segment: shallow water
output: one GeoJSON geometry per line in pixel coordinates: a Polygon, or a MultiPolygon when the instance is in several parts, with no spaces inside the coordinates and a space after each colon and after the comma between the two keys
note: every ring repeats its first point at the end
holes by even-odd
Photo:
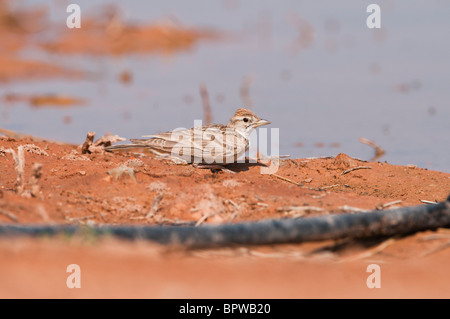
{"type": "MultiPolygon", "coordinates": [[[[450,2],[436,1],[377,1],[381,8],[381,29],[376,31],[366,28],[366,6],[374,1],[322,1],[318,2],[296,1],[194,1],[146,2],[136,1],[116,2],[124,10],[125,18],[136,23],[151,23],[161,19],[176,20],[187,27],[210,28],[232,34],[231,39],[220,41],[201,41],[194,49],[168,56],[130,54],[120,58],[52,55],[36,50],[23,51],[22,56],[38,58],[89,71],[97,75],[94,79],[73,80],[14,81],[0,86],[0,96],[9,93],[31,94],[38,93],[59,93],[86,99],[88,105],[68,108],[33,108],[26,104],[0,105],[0,127],[51,139],[82,144],[88,131],[96,131],[98,137],[108,132],[129,138],[180,127],[190,127],[203,116],[199,87],[200,83],[206,84],[210,96],[214,122],[226,122],[236,109],[243,106],[240,89],[246,76],[252,79],[249,91],[253,112],[273,123],[267,127],[280,128],[279,153],[294,157],[333,156],[341,152],[363,159],[371,159],[374,150],[359,142],[360,137],[368,138],[382,147],[387,153],[379,160],[402,165],[413,164],[430,169],[450,172],[450,45],[448,33],[450,29],[450,2]],[[118,74],[125,70],[132,73],[133,81],[127,86],[117,80],[118,74]],[[301,41],[299,29],[305,31],[305,24],[313,30],[301,41]]],[[[52,1],[26,1],[30,4],[43,3],[50,6],[53,21],[65,29],[66,9],[52,1]]],[[[82,17],[98,9],[104,1],[76,1],[82,7],[82,17]]]]}

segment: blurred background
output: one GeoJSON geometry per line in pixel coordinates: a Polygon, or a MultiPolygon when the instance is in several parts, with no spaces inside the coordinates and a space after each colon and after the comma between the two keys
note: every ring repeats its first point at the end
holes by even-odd
{"type": "Polygon", "coordinates": [[[88,131],[95,131],[98,137],[109,132],[127,138],[183,127],[192,127],[195,119],[212,118],[213,122],[226,123],[238,107],[246,107],[273,123],[269,127],[280,129],[279,154],[289,154],[293,158],[336,155],[341,152],[366,160],[373,158],[375,149],[359,140],[364,137],[380,146],[386,152],[378,160],[400,165],[413,164],[429,169],[450,172],[450,1],[391,0],[377,1],[381,8],[381,29],[369,29],[366,24],[368,5],[375,1],[352,0],[342,1],[261,1],[251,0],[94,1],[76,0],[81,9],[81,29],[69,29],[66,25],[68,1],[21,0],[13,1],[0,0],[0,129],[81,145],[88,131]]]}

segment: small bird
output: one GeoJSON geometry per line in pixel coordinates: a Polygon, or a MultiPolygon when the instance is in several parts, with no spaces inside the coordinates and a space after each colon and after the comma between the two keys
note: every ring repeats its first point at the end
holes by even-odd
{"type": "Polygon", "coordinates": [[[203,164],[210,165],[224,165],[233,163],[248,150],[250,134],[259,126],[270,124],[269,121],[261,119],[251,111],[240,107],[226,125],[220,124],[213,124],[194,127],[190,129],[184,129],[165,132],[152,135],[145,135],[146,139],[129,139],[133,144],[123,144],[111,146],[106,148],[107,151],[122,150],[136,148],[145,148],[158,155],[169,156],[175,160],[180,160],[185,163],[203,164]]]}

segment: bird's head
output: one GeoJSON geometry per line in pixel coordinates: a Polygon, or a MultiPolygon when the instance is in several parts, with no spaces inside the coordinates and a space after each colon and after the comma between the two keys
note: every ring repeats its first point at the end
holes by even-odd
{"type": "Polygon", "coordinates": [[[268,120],[261,119],[251,111],[246,109],[240,108],[236,112],[230,120],[227,125],[228,127],[233,128],[243,135],[248,138],[251,132],[258,127],[264,125],[270,124],[268,120]]]}

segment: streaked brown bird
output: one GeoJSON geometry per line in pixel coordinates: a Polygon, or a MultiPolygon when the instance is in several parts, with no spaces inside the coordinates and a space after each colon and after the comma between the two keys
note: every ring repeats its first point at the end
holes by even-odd
{"type": "Polygon", "coordinates": [[[133,144],[123,144],[111,146],[106,148],[107,151],[122,150],[140,148],[145,148],[156,154],[164,156],[168,156],[175,160],[180,160],[186,163],[211,164],[218,164],[220,165],[233,163],[248,150],[250,134],[259,126],[270,124],[269,121],[261,119],[251,111],[240,107],[231,118],[226,125],[220,124],[214,124],[199,126],[188,129],[175,130],[151,135],[145,135],[146,139],[129,139],[133,144]]]}

